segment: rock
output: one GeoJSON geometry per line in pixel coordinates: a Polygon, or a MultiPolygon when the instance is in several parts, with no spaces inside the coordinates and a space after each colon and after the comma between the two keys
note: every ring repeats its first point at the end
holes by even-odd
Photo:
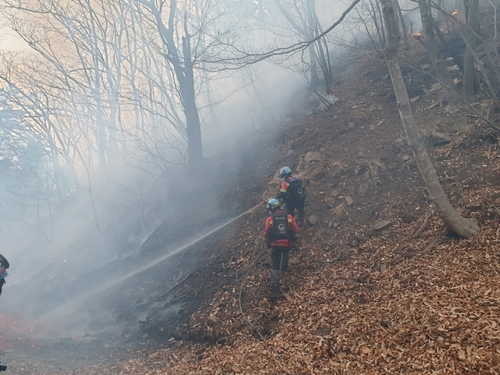
{"type": "Polygon", "coordinates": [[[321,326],[316,329],[315,335],[318,336],[325,336],[329,334],[331,330],[331,329],[330,325],[326,324],[323,326],[321,326]]]}
{"type": "Polygon", "coordinates": [[[353,199],[351,197],[347,196],[345,196],[345,200],[348,206],[351,206],[353,203],[353,199]]]}
{"type": "Polygon", "coordinates": [[[335,200],[334,198],[327,197],[324,201],[328,208],[333,208],[335,204],[335,200]]]}
{"type": "Polygon", "coordinates": [[[332,196],[335,197],[336,197],[340,194],[339,190],[335,189],[332,191],[332,196]]]}
{"type": "Polygon", "coordinates": [[[410,160],[411,157],[408,155],[406,154],[402,156],[402,160],[406,162],[406,161],[410,160]]]}
{"type": "Polygon", "coordinates": [[[452,126],[453,130],[457,131],[464,134],[468,134],[472,132],[474,130],[474,126],[473,123],[469,123],[469,119],[465,116],[461,116],[455,120],[451,126],[452,126]]]}
{"type": "Polygon", "coordinates": [[[420,97],[421,96],[417,96],[410,99],[411,104],[412,103],[415,103],[420,97]]]}
{"type": "Polygon", "coordinates": [[[368,164],[368,167],[371,175],[373,179],[378,180],[379,178],[379,171],[383,170],[385,167],[382,163],[375,160],[371,160],[368,164]]]}
{"type": "Polygon", "coordinates": [[[443,133],[437,132],[433,132],[431,136],[432,138],[432,142],[433,146],[439,146],[444,145],[450,143],[452,139],[451,138],[449,135],[443,133]]]}
{"type": "Polygon", "coordinates": [[[348,128],[354,128],[354,123],[353,122],[349,122],[348,126],[350,127],[348,128]]]}
{"type": "Polygon", "coordinates": [[[311,215],[308,219],[308,220],[311,225],[315,225],[318,221],[317,217],[315,215],[311,215]]]}
{"type": "Polygon", "coordinates": [[[456,65],[452,65],[454,66],[448,67],[446,68],[451,72],[456,72],[460,71],[460,68],[456,65]]]}
{"type": "Polygon", "coordinates": [[[392,143],[391,148],[392,152],[397,154],[405,152],[408,148],[408,146],[407,142],[405,138],[401,138],[392,143]]]}
{"type": "Polygon", "coordinates": [[[436,84],[433,84],[429,90],[429,92],[434,92],[440,89],[441,87],[439,83],[434,83],[436,84]]]}
{"type": "Polygon", "coordinates": [[[407,213],[403,213],[401,216],[402,221],[405,223],[411,223],[416,221],[418,219],[412,215],[407,213]]]}
{"type": "Polygon", "coordinates": [[[342,213],[343,213],[345,209],[345,205],[343,204],[341,204],[334,209],[334,214],[338,216],[342,215],[342,213]]]}
{"type": "Polygon", "coordinates": [[[310,164],[315,162],[319,162],[322,160],[321,153],[318,151],[308,151],[304,156],[304,161],[306,164],[310,164]]]}
{"type": "Polygon", "coordinates": [[[297,265],[301,263],[301,258],[299,257],[293,257],[289,260],[289,264],[293,265],[297,265]]]}
{"type": "Polygon", "coordinates": [[[373,225],[373,228],[376,230],[382,230],[388,228],[391,224],[391,222],[386,220],[382,220],[377,222],[373,225]]]}
{"type": "Polygon", "coordinates": [[[423,70],[426,70],[431,68],[431,65],[429,64],[425,64],[421,66],[422,71],[423,70]]]}
{"type": "Polygon", "coordinates": [[[209,315],[208,319],[214,323],[217,323],[218,322],[218,318],[214,315],[213,314],[209,315]]]}

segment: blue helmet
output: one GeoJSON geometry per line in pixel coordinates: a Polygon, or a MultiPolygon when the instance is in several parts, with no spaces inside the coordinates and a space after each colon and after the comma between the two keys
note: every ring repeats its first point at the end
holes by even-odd
{"type": "Polygon", "coordinates": [[[282,177],[288,177],[292,174],[292,170],[287,166],[284,167],[279,170],[279,175],[282,177]]]}
{"type": "Polygon", "coordinates": [[[280,205],[281,205],[279,200],[275,198],[272,198],[268,200],[267,205],[267,210],[274,212],[275,211],[279,209],[280,209],[280,205]]]}

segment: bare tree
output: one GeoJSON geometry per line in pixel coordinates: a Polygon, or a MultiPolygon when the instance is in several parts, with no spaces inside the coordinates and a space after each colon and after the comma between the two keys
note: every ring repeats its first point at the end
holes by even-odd
{"type": "MultiPolygon", "coordinates": [[[[298,34],[302,38],[306,40],[313,40],[321,31],[315,7],[315,0],[294,0],[289,4],[279,0],[274,0],[277,7],[289,24],[298,34]]],[[[321,38],[308,47],[311,79],[310,79],[312,87],[316,90],[319,88],[319,81],[318,72],[320,68],[322,71],[325,83],[326,93],[331,94],[332,67],[328,57],[328,49],[325,38],[321,38]]]]}
{"type": "MultiPolygon", "coordinates": [[[[46,123],[34,124],[29,121],[29,117],[34,113],[43,109],[39,108],[36,103],[26,102],[23,94],[13,86],[7,87],[0,83],[0,173],[2,178],[0,179],[1,215],[4,219],[8,217],[12,220],[21,221],[39,232],[43,224],[48,224],[52,232],[52,225],[51,202],[60,197],[62,187],[66,181],[59,163],[59,151],[54,144],[53,136],[47,128],[46,123]],[[43,211],[48,212],[49,219],[42,223],[41,217],[43,211]],[[23,106],[16,105],[19,101],[23,106]],[[15,96],[19,96],[18,101],[15,96]]],[[[53,237],[50,233],[49,239],[53,237]]]]}
{"type": "Polygon", "coordinates": [[[479,0],[464,0],[464,4],[466,13],[466,20],[467,28],[465,31],[465,39],[467,44],[465,54],[464,65],[463,84],[464,96],[469,100],[473,99],[479,90],[479,83],[477,74],[475,68],[475,63],[474,54],[478,39],[476,36],[479,30],[479,0]]]}
{"type": "Polygon", "coordinates": [[[398,51],[398,47],[400,39],[400,33],[394,6],[392,0],[380,0],[385,24],[387,43],[385,47],[385,53],[387,65],[396,97],[397,101],[397,106],[405,133],[406,138],[428,191],[430,198],[436,206],[441,217],[448,228],[463,237],[469,237],[475,235],[478,229],[477,223],[472,219],[465,218],[458,214],[449,201],[440,183],[435,169],[430,159],[415,121],[411,107],[407,90],[399,64],[398,51]]]}
{"type": "Polygon", "coordinates": [[[445,59],[442,58],[441,53],[436,36],[436,32],[440,32],[437,23],[432,14],[432,7],[431,0],[419,0],[419,7],[423,31],[423,37],[419,39],[425,47],[428,53],[433,66],[434,71],[439,81],[443,82],[442,87],[443,101],[452,105],[456,103],[458,99],[455,93],[453,80],[445,64],[445,59]]]}
{"type": "MultiPolygon", "coordinates": [[[[0,73],[0,85],[3,97],[7,104],[14,108],[17,108],[23,115],[21,118],[23,128],[40,142],[46,149],[50,155],[50,159],[54,173],[54,186],[59,196],[66,196],[74,186],[75,177],[74,170],[74,166],[70,156],[71,148],[75,146],[76,140],[61,127],[59,123],[55,122],[61,119],[53,115],[58,112],[58,108],[52,107],[48,105],[52,93],[41,86],[34,77],[23,76],[31,81],[31,86],[28,88],[17,85],[10,76],[14,68],[11,68],[9,73],[0,73]],[[61,162],[65,162],[65,168],[61,162]]],[[[4,59],[3,64],[7,63],[4,59]]]]}
{"type": "Polygon", "coordinates": [[[184,15],[183,25],[179,26],[177,14],[177,0],[170,0],[168,9],[166,11],[164,2],[137,0],[142,4],[149,9],[152,15],[163,45],[164,49],[163,55],[167,61],[173,68],[177,82],[182,106],[185,114],[186,122],[188,148],[188,166],[193,171],[197,171],[201,170],[203,158],[200,119],[196,99],[194,67],[194,62],[192,54],[191,35],[188,29],[188,23],[187,14],[184,15]],[[182,35],[180,42],[176,40],[176,33],[181,33],[182,35]],[[167,24],[164,23],[163,17],[167,18],[167,24]],[[168,16],[163,14],[164,11],[168,12],[168,16]]]}

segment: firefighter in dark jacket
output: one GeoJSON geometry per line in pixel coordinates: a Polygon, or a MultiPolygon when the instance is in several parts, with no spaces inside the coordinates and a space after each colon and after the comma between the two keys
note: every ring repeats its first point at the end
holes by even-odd
{"type": "Polygon", "coordinates": [[[306,196],[305,193],[305,189],[300,180],[292,176],[292,170],[287,166],[280,169],[279,174],[283,180],[279,194],[275,198],[282,201],[286,204],[286,212],[294,217],[296,209],[298,212],[298,222],[301,227],[304,223],[304,205],[306,196]]]}
{"type": "Polygon", "coordinates": [[[292,215],[288,214],[281,210],[280,201],[275,198],[271,198],[267,203],[267,209],[270,215],[266,220],[264,232],[264,238],[268,247],[272,249],[271,254],[272,263],[271,278],[270,276],[271,291],[277,295],[279,292],[279,288],[280,271],[285,272],[288,267],[288,262],[289,252],[297,239],[299,234],[299,228],[292,215]]]}
{"type": "Polygon", "coordinates": [[[10,265],[6,258],[4,256],[0,254],[0,294],[1,296],[3,286],[6,282],[4,278],[8,276],[7,268],[8,269],[10,265]]]}

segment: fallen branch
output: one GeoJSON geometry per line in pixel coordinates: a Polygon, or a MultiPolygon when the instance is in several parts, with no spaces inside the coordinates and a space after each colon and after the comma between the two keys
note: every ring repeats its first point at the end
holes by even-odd
{"type": "Polygon", "coordinates": [[[428,246],[424,249],[424,253],[429,252],[433,247],[437,245],[442,241],[444,236],[448,230],[446,227],[439,235],[434,238],[428,246]]]}
{"type": "Polygon", "coordinates": [[[427,226],[429,221],[433,214],[433,210],[430,210],[425,219],[424,220],[424,221],[417,231],[413,234],[411,238],[415,238],[419,236],[425,229],[427,226]]]}
{"type": "Polygon", "coordinates": [[[496,215],[500,215],[500,209],[494,204],[487,200],[485,202],[498,214],[496,215]]]}

